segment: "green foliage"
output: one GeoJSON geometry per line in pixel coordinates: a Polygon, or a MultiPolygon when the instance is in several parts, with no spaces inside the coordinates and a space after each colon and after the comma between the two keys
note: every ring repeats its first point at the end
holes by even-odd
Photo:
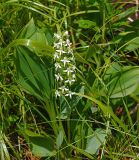
{"type": "Polygon", "coordinates": [[[90,136],[89,137],[87,140],[87,145],[85,151],[91,154],[96,154],[98,151],[101,145],[104,143],[106,134],[104,130],[98,129],[94,132],[94,134],[90,136]]]}
{"type": "Polygon", "coordinates": [[[139,69],[138,67],[124,66],[122,67],[115,64],[106,72],[106,73],[105,77],[108,84],[107,83],[108,93],[110,97],[111,98],[115,98],[124,97],[131,94],[135,91],[138,86],[139,76],[139,69]]]}
{"type": "Polygon", "coordinates": [[[17,159],[79,159],[121,159],[130,158],[138,159],[138,149],[139,143],[138,139],[139,127],[138,100],[139,102],[139,67],[138,69],[139,46],[138,42],[139,36],[138,28],[139,21],[136,14],[138,5],[129,5],[120,0],[113,2],[109,0],[79,0],[74,0],[46,1],[38,0],[34,1],[22,0],[9,0],[11,1],[2,0],[0,4],[0,159],[8,160],[17,159]],[[54,33],[62,33],[68,29],[72,46],[73,52],[76,62],[76,82],[70,86],[73,92],[72,97],[62,96],[56,99],[55,94],[57,83],[55,79],[55,73],[54,56],[55,50],[53,46],[54,40],[54,33]]]}

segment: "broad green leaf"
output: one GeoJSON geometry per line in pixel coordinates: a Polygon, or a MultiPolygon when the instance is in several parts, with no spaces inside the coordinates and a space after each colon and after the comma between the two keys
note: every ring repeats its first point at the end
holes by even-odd
{"type": "Polygon", "coordinates": [[[134,22],[130,23],[130,25],[126,26],[124,31],[119,33],[119,35],[115,36],[113,40],[116,43],[121,45],[120,48],[120,50],[124,51],[128,52],[126,51],[130,52],[135,50],[139,48],[139,42],[138,44],[139,36],[139,20],[135,20],[134,22]]]}
{"type": "MultiPolygon", "coordinates": [[[[16,60],[15,58],[18,77],[18,82],[22,87],[24,89],[30,93],[38,97],[38,98],[43,100],[50,97],[51,89],[52,85],[54,85],[54,80],[52,74],[53,70],[51,64],[51,59],[46,58],[44,62],[40,57],[36,56],[36,54],[47,55],[47,57],[51,58],[52,58],[52,54],[55,50],[53,48],[49,46],[49,42],[46,37],[47,37],[44,32],[38,29],[35,25],[33,19],[31,19],[31,20],[24,28],[20,34],[18,38],[21,38],[14,41],[13,40],[12,48],[15,44],[16,48],[16,60]]],[[[47,33],[49,39],[51,35],[47,33]]]]}
{"type": "Polygon", "coordinates": [[[139,20],[135,20],[131,23],[130,24],[127,28],[126,26],[125,30],[128,34],[129,33],[126,37],[125,35],[125,41],[126,39],[125,43],[126,41],[125,45],[124,50],[129,51],[133,51],[137,49],[138,47],[139,49],[139,42],[138,44],[139,38],[139,20]]]}
{"type": "Polygon", "coordinates": [[[19,36],[19,38],[28,38],[26,39],[30,38],[36,33],[37,29],[34,23],[34,21],[32,18],[29,22],[23,29],[19,36]]]}
{"type": "Polygon", "coordinates": [[[54,143],[52,139],[48,137],[40,136],[36,136],[32,137],[33,136],[29,137],[29,141],[31,142],[31,149],[33,154],[40,157],[50,157],[55,155],[56,153],[55,149],[54,148],[54,143]]]}
{"type": "Polygon", "coordinates": [[[23,133],[29,142],[31,149],[33,154],[39,157],[50,157],[55,155],[56,153],[55,148],[55,144],[53,139],[49,136],[43,136],[34,132],[33,132],[29,130],[24,130],[24,133],[23,133]]]}
{"type": "Polygon", "coordinates": [[[136,37],[127,42],[125,47],[124,48],[125,51],[133,51],[139,48],[139,37],[136,37]]]}
{"type": "Polygon", "coordinates": [[[44,62],[43,64],[42,62],[39,57],[38,57],[25,47],[19,47],[18,45],[16,52],[16,64],[18,76],[18,83],[26,90],[30,93],[40,98],[46,97],[49,98],[50,94],[50,88],[53,83],[54,83],[52,78],[50,82],[50,75],[52,71],[52,69],[50,68],[48,69],[44,62]]]}
{"type": "Polygon", "coordinates": [[[17,38],[17,45],[19,40],[22,41],[20,40],[24,41],[24,42],[23,46],[24,45],[32,50],[33,50],[33,52],[38,54],[47,55],[54,52],[54,49],[48,45],[50,44],[48,43],[52,44],[52,35],[49,30],[50,29],[46,29],[45,32],[42,31],[35,26],[33,19],[31,19],[31,21],[26,25],[21,33],[18,38],[20,39],[18,40],[17,38]]]}
{"type": "Polygon", "coordinates": [[[101,145],[103,145],[104,141],[105,141],[106,135],[105,131],[102,129],[97,129],[93,134],[88,136],[86,149],[85,150],[86,152],[92,154],[96,154],[98,151],[101,145]]]}
{"type": "Polygon", "coordinates": [[[77,23],[81,29],[82,28],[88,29],[86,28],[96,27],[96,23],[92,21],[88,20],[86,20],[82,19],[84,20],[79,20],[74,23],[77,23]]]}
{"type": "Polygon", "coordinates": [[[119,63],[114,63],[116,62],[112,63],[111,65],[106,72],[104,76],[104,80],[107,81],[108,79],[108,83],[110,79],[111,81],[111,77],[115,77],[113,76],[117,74],[122,70],[122,66],[119,65],[119,63]]]}
{"type": "Polygon", "coordinates": [[[120,71],[115,68],[108,70],[109,74],[109,78],[106,80],[109,81],[107,85],[108,89],[108,93],[110,96],[110,98],[116,98],[123,97],[129,95],[135,91],[138,85],[139,81],[139,67],[132,67],[124,66],[126,67],[121,67],[120,71]]]}

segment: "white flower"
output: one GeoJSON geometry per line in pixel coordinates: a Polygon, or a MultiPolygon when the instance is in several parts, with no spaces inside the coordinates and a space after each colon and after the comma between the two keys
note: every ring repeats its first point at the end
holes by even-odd
{"type": "Polygon", "coordinates": [[[67,39],[66,42],[66,46],[71,47],[71,46],[72,42],[71,44],[69,39],[67,39]]]}
{"type": "Polygon", "coordinates": [[[65,31],[63,35],[65,36],[69,36],[69,35],[68,31],[65,31]]]}
{"type": "Polygon", "coordinates": [[[68,54],[72,54],[73,56],[73,50],[70,48],[68,48],[68,54]]]}
{"type": "Polygon", "coordinates": [[[74,74],[72,74],[72,78],[75,79],[76,77],[76,75],[74,74]]]}
{"type": "Polygon", "coordinates": [[[63,86],[59,88],[62,92],[63,93],[67,91],[69,91],[69,89],[64,86],[63,86]]]}
{"type": "Polygon", "coordinates": [[[67,72],[68,77],[70,73],[74,72],[74,70],[73,69],[69,67],[70,68],[68,68],[62,72],[67,72]]]}
{"type": "Polygon", "coordinates": [[[56,89],[55,94],[56,98],[60,96],[60,92],[57,90],[56,89]]]}
{"type": "Polygon", "coordinates": [[[56,62],[55,65],[55,69],[58,70],[56,69],[61,68],[60,63],[56,62]]]}
{"type": "Polygon", "coordinates": [[[56,79],[57,81],[61,80],[62,82],[63,78],[59,73],[57,74],[55,74],[56,79]]]}
{"type": "Polygon", "coordinates": [[[63,41],[63,44],[66,48],[67,46],[69,50],[70,49],[72,42],[71,44],[69,39],[66,39],[66,41],[63,41]]]}
{"type": "Polygon", "coordinates": [[[67,57],[63,57],[65,58],[60,61],[64,63],[64,68],[67,62],[68,64],[70,61],[67,57]]]}
{"type": "Polygon", "coordinates": [[[62,48],[62,47],[65,42],[61,39],[59,39],[59,41],[54,43],[54,47],[60,49],[58,48],[62,48]]]}
{"type": "Polygon", "coordinates": [[[62,43],[54,43],[54,48],[61,48],[62,47],[62,43]]]}
{"type": "Polygon", "coordinates": [[[69,96],[71,99],[73,94],[74,96],[75,92],[68,91],[70,92],[65,95],[65,96],[69,96]]]}
{"type": "Polygon", "coordinates": [[[76,66],[74,65],[72,65],[72,70],[74,70],[75,72],[76,66]]]}
{"type": "Polygon", "coordinates": [[[54,33],[54,37],[58,39],[60,39],[62,37],[58,34],[54,33]]]}
{"type": "Polygon", "coordinates": [[[76,81],[73,79],[69,79],[65,81],[65,83],[69,83],[70,85],[74,82],[76,81]]]}
{"type": "Polygon", "coordinates": [[[66,52],[69,54],[73,54],[74,53],[70,51],[66,52]]]}
{"type": "Polygon", "coordinates": [[[60,57],[62,53],[67,53],[65,51],[61,50],[56,50],[56,53],[57,51],[60,55],[60,57]]]}
{"type": "Polygon", "coordinates": [[[58,53],[56,51],[54,55],[54,60],[57,59],[59,59],[60,58],[58,53]]]}

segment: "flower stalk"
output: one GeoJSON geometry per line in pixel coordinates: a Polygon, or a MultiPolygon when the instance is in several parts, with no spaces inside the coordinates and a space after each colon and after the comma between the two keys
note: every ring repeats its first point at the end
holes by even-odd
{"type": "Polygon", "coordinates": [[[72,95],[74,95],[74,92],[71,91],[71,87],[76,80],[76,70],[75,59],[72,48],[71,47],[72,43],[70,42],[69,35],[68,31],[66,31],[62,34],[54,34],[54,40],[55,38],[54,47],[55,51],[54,55],[54,59],[55,65],[54,63],[55,68],[55,72],[56,88],[55,94],[56,98],[61,96],[62,95],[66,96],[70,98],[72,98],[72,95]]]}

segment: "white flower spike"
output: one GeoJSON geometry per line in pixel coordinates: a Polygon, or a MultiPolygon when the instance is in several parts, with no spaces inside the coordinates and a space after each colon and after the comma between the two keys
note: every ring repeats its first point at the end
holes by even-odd
{"type": "Polygon", "coordinates": [[[71,99],[74,94],[74,92],[70,91],[71,86],[76,80],[76,74],[75,76],[76,70],[75,59],[72,48],[71,49],[72,44],[69,38],[70,36],[68,31],[66,31],[62,33],[64,34],[54,34],[55,41],[54,44],[55,53],[54,54],[55,77],[56,81],[56,89],[55,94],[56,98],[61,96],[62,95],[70,98],[71,99]]]}

